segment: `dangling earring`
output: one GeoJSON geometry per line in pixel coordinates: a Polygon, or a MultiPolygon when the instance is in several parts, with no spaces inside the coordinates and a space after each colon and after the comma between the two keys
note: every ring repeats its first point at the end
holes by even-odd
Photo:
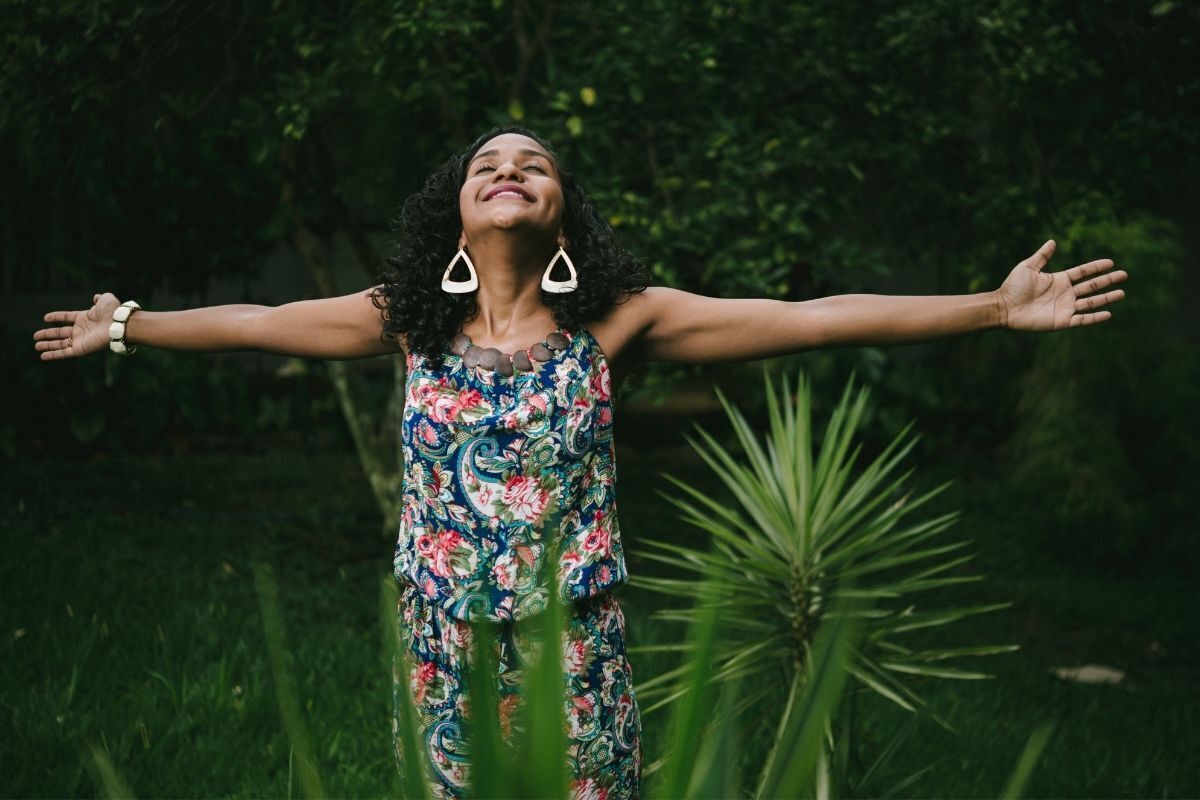
{"type": "Polygon", "coordinates": [[[542,276],[541,289],[549,293],[570,293],[578,288],[578,276],[573,263],[561,245],[542,276]],[[564,261],[569,271],[570,277],[562,282],[551,279],[551,274],[556,264],[560,259],[564,261]]]}
{"type": "Polygon", "coordinates": [[[446,268],[441,281],[441,289],[446,292],[455,294],[472,292],[478,289],[478,277],[472,262],[464,249],[460,247],[457,253],[446,268]],[[469,278],[464,281],[455,281],[451,279],[451,273],[456,263],[461,260],[469,271],[469,278]]]}

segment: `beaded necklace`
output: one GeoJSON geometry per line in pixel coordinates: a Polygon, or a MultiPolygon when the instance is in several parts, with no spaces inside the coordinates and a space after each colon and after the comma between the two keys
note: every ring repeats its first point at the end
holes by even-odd
{"type": "Polygon", "coordinates": [[[558,329],[530,347],[510,354],[503,353],[497,348],[482,348],[475,345],[467,334],[459,332],[451,341],[449,350],[452,354],[460,356],[465,367],[489,369],[504,377],[512,377],[516,371],[529,372],[534,370],[534,361],[547,362],[569,345],[570,339],[566,331],[558,329]]]}

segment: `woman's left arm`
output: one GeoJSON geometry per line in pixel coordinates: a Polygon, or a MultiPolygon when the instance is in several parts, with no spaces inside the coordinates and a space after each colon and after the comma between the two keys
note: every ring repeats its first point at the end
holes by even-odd
{"type": "Polygon", "coordinates": [[[642,359],[698,363],[761,358],[828,346],[917,343],[991,328],[1048,331],[1103,322],[1112,316],[1104,307],[1123,298],[1124,291],[1110,288],[1128,276],[1106,258],[1055,273],[1042,271],[1055,251],[1051,240],[1031,256],[1018,264],[997,291],[955,296],[844,295],[799,302],[758,299],[717,299],[666,288],[650,289],[629,306],[639,307],[635,315],[640,319],[637,348],[642,359]]]}

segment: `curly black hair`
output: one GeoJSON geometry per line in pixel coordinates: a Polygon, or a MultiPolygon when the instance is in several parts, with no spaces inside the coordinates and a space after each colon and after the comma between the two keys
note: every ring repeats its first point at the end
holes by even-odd
{"type": "Polygon", "coordinates": [[[478,312],[474,294],[449,294],[440,289],[442,273],[457,250],[462,225],[459,208],[459,194],[470,160],[483,144],[500,134],[515,133],[534,139],[552,156],[558,168],[564,200],[562,225],[578,275],[578,289],[564,294],[541,293],[559,326],[570,331],[602,317],[613,305],[646,288],[651,274],[646,266],[618,244],[613,230],[546,142],[535,133],[517,126],[495,127],[444,163],[426,181],[422,189],[410,196],[393,222],[396,241],[372,298],[384,317],[383,340],[404,343],[409,351],[423,355],[434,368],[440,367],[451,338],[478,312]]]}

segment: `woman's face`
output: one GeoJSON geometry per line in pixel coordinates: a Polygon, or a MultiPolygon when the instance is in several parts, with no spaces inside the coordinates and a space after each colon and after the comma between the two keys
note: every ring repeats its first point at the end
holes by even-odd
{"type": "Polygon", "coordinates": [[[523,230],[534,236],[543,236],[552,242],[560,234],[563,205],[563,193],[557,166],[544,148],[531,138],[513,133],[496,136],[482,145],[469,162],[459,198],[464,237],[468,245],[494,230],[523,230]]]}

